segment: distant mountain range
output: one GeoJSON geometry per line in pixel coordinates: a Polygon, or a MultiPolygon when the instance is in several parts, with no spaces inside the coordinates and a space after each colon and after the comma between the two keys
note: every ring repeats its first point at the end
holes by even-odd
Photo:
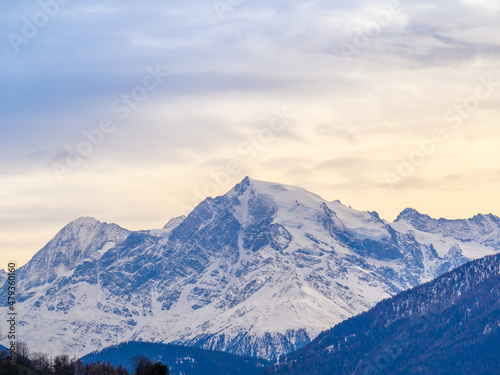
{"type": "Polygon", "coordinates": [[[346,320],[329,330],[320,334],[316,339],[298,353],[291,356],[287,362],[269,369],[265,374],[290,375],[399,374],[403,375],[424,374],[442,375],[461,374],[487,375],[500,374],[500,253],[470,262],[430,282],[401,293],[390,299],[381,302],[367,312],[346,320]]]}
{"type": "Polygon", "coordinates": [[[116,225],[103,223],[91,218],[80,218],[67,225],[18,272],[19,289],[22,293],[18,307],[20,323],[19,332],[32,349],[53,354],[65,353],[80,356],[121,342],[140,341],[186,345],[269,359],[276,359],[305,346],[321,332],[350,317],[367,310],[383,299],[432,279],[470,260],[498,252],[500,242],[500,219],[492,215],[479,215],[467,220],[436,220],[411,209],[405,209],[393,223],[382,220],[377,213],[357,211],[336,201],[330,202],[301,188],[245,178],[225,195],[204,200],[188,216],[173,219],[162,229],[131,232],[116,225]]]}

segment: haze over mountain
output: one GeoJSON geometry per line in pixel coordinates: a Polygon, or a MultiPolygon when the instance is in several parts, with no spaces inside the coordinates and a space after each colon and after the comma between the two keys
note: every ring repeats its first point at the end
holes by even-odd
{"type": "Polygon", "coordinates": [[[357,211],[336,201],[329,202],[301,188],[253,180],[247,177],[225,195],[204,200],[186,217],[173,219],[162,229],[130,232],[114,224],[103,223],[91,218],[81,218],[69,224],[19,272],[21,335],[33,349],[51,354],[65,353],[80,356],[120,342],[139,340],[187,345],[273,359],[303,347],[321,332],[350,317],[367,310],[381,300],[433,278],[472,259],[495,253],[500,241],[500,219],[492,215],[479,215],[467,220],[434,220],[413,210],[406,209],[393,224],[379,218],[378,213],[357,211]]]}

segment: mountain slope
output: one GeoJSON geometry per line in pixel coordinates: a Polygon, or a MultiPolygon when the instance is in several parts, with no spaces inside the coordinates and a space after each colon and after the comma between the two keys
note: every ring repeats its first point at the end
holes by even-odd
{"type": "Polygon", "coordinates": [[[35,295],[37,291],[63,277],[68,275],[85,260],[99,259],[107,250],[126,239],[131,232],[114,224],[102,223],[92,218],[82,217],[68,224],[24,266],[19,269],[17,277],[18,283],[17,287],[24,292],[18,297],[18,302],[24,301],[35,295]]]}
{"type": "Polygon", "coordinates": [[[470,219],[454,220],[447,220],[442,218],[437,220],[425,215],[419,213],[413,209],[405,209],[398,217],[396,222],[405,222],[409,224],[419,231],[436,234],[453,238],[464,242],[473,241],[485,246],[490,246],[499,252],[500,249],[500,219],[494,215],[490,214],[486,215],[479,214],[470,219]]]}
{"type": "Polygon", "coordinates": [[[260,373],[271,364],[265,360],[248,357],[242,357],[222,352],[216,352],[200,349],[166,344],[162,344],[138,342],[129,342],[105,349],[99,352],[91,353],[81,358],[83,363],[90,363],[99,361],[108,362],[116,367],[120,364],[124,367],[131,373],[133,372],[133,357],[139,355],[143,355],[155,362],[159,361],[168,365],[171,375],[232,375],[236,374],[241,375],[256,375],[260,373]]]}
{"type": "Polygon", "coordinates": [[[310,375],[361,374],[430,374],[442,375],[470,373],[490,375],[500,373],[500,253],[470,262],[430,282],[399,294],[391,299],[382,301],[369,311],[341,323],[320,335],[310,344],[283,364],[268,370],[265,374],[306,374],[310,375]]]}
{"type": "MultiPolygon", "coordinates": [[[[477,241],[419,230],[409,221],[385,222],[375,213],[357,211],[338,202],[328,202],[318,196],[300,188],[245,178],[224,196],[205,199],[185,218],[177,218],[159,230],[129,232],[114,226],[111,234],[87,229],[96,235],[79,254],[72,243],[79,243],[78,229],[72,229],[72,240],[64,242],[54,239],[20,270],[28,281],[22,291],[26,298],[19,306],[22,334],[34,349],[79,356],[124,341],[168,342],[273,359],[304,346],[323,330],[368,309],[383,299],[433,278],[470,259],[496,252],[494,248],[485,244],[482,235],[477,241]],[[61,264],[72,269],[58,274],[55,270],[61,264]]],[[[99,228],[92,221],[88,228],[99,228]]],[[[471,239],[476,231],[470,231],[471,239]]]]}

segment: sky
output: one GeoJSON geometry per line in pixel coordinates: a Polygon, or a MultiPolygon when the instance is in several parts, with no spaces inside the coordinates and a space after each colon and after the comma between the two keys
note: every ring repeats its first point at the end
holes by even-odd
{"type": "Polygon", "coordinates": [[[68,222],[86,215],[133,230],[161,228],[169,219],[186,213],[207,196],[221,196],[246,176],[303,187],[331,201],[336,200],[360,210],[376,211],[390,222],[407,206],[437,218],[467,218],[479,213],[500,214],[500,126],[500,4],[497,0],[347,1],[281,1],[244,0],[164,1],[27,0],[0,2],[0,269],[13,259],[22,266],[68,222]]]}

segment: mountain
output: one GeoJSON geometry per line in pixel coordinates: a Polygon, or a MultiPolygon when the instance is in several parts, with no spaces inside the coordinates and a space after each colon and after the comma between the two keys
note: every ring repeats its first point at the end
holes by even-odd
{"type": "Polygon", "coordinates": [[[452,237],[460,240],[464,242],[470,241],[474,241],[482,245],[491,247],[500,252],[500,218],[491,214],[485,215],[479,214],[470,219],[463,220],[447,220],[442,218],[437,220],[432,218],[427,215],[422,215],[413,209],[407,208],[397,218],[397,222],[406,222],[419,231],[429,233],[452,237]]]}
{"type": "Polygon", "coordinates": [[[180,224],[186,217],[185,215],[181,215],[183,216],[176,217],[171,219],[162,229],[165,230],[172,230],[180,224]]]}
{"type": "Polygon", "coordinates": [[[165,344],[137,342],[127,342],[92,353],[85,356],[81,359],[84,364],[100,361],[110,363],[116,367],[120,364],[124,367],[131,373],[133,373],[133,357],[139,355],[143,355],[155,362],[160,361],[168,366],[171,375],[232,375],[236,374],[241,375],[255,375],[259,374],[266,368],[270,366],[270,362],[263,359],[248,357],[244,357],[222,352],[210,351],[196,348],[165,344]]]}
{"type": "Polygon", "coordinates": [[[130,232],[114,224],[102,223],[92,218],[83,217],[70,223],[61,230],[46,246],[36,253],[29,263],[19,269],[17,277],[19,289],[24,291],[17,300],[21,302],[27,300],[34,295],[37,288],[51,284],[62,277],[70,275],[81,262],[100,258],[105,252],[127,238],[130,232]]]}
{"type": "MultiPolygon", "coordinates": [[[[23,300],[19,305],[20,332],[33,349],[51,354],[66,353],[79,356],[113,345],[117,342],[138,341],[172,343],[270,359],[274,359],[303,347],[322,331],[350,317],[367,310],[381,300],[433,278],[472,259],[497,252],[479,226],[467,225],[459,235],[454,231],[446,232],[447,227],[407,210],[393,223],[382,220],[376,212],[362,212],[343,205],[339,201],[329,202],[301,188],[245,178],[225,195],[204,200],[187,216],[170,221],[163,229],[129,232],[113,224],[104,224],[92,219],[80,219],[68,225],[25,266],[20,269],[23,300]]],[[[498,217],[487,222],[498,223],[498,217]]]]}
{"type": "Polygon", "coordinates": [[[323,375],[348,374],[422,374],[445,375],[470,373],[477,375],[500,374],[500,253],[470,262],[432,281],[401,293],[390,299],[382,301],[369,311],[349,319],[322,333],[306,347],[290,357],[287,362],[269,369],[265,374],[323,375]]]}
{"type": "Polygon", "coordinates": [[[8,276],[7,272],[3,269],[0,269],[0,285],[2,285],[3,286],[8,277],[8,276]]]}

